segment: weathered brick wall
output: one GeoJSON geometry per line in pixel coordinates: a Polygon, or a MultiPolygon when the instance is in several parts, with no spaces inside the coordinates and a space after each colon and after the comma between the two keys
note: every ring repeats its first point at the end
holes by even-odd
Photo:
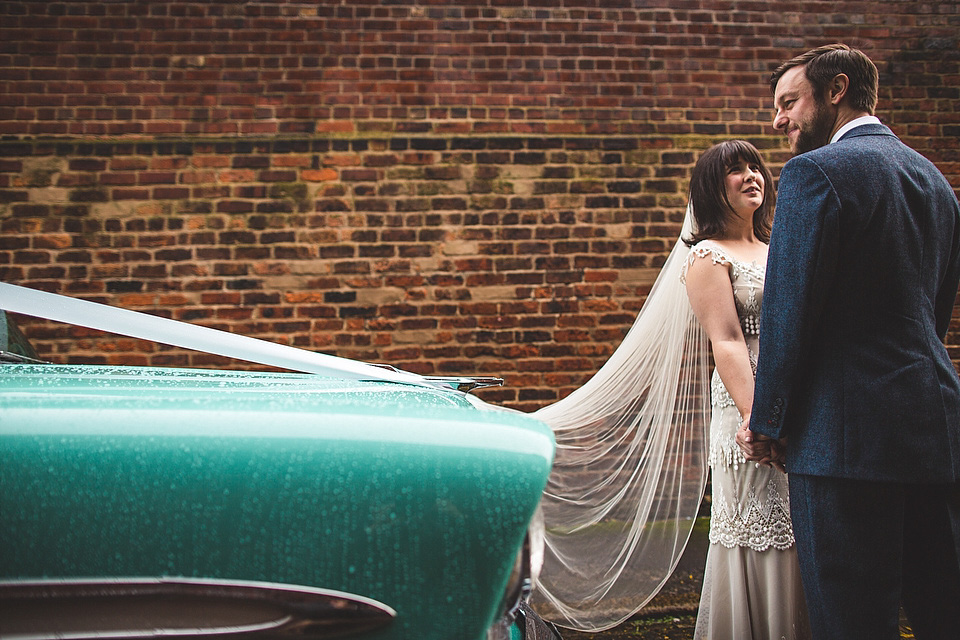
{"type": "MultiPolygon", "coordinates": [[[[796,2],[787,9],[767,3],[604,0],[314,1],[310,2],[0,2],[0,276],[4,280],[422,373],[503,375],[508,385],[479,395],[528,410],[563,395],[599,368],[624,335],[678,232],[689,172],[699,152],[720,139],[745,136],[763,150],[776,173],[789,154],[770,124],[772,102],[765,80],[779,61],[821,43],[843,41],[866,50],[881,68],[880,117],[960,186],[960,2],[796,2]]],[[[27,335],[54,361],[217,366],[219,358],[24,318],[27,335]]],[[[960,346],[958,323],[948,342],[960,346]]]]}

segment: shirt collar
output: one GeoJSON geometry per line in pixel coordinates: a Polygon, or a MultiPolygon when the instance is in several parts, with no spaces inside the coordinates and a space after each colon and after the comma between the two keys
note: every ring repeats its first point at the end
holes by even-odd
{"type": "Polygon", "coordinates": [[[831,144],[837,141],[846,133],[856,127],[867,124],[881,124],[881,121],[876,117],[871,115],[859,117],[847,123],[834,135],[830,141],[831,144]]]}

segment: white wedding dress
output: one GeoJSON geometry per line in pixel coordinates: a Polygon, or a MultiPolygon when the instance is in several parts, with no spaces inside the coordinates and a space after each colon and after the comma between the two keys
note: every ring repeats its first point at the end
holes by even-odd
{"type": "MultiPolygon", "coordinates": [[[[717,640],[802,640],[810,637],[789,512],[787,475],[773,468],[747,463],[735,440],[741,416],[715,369],[711,381],[711,418],[708,442],[708,461],[712,475],[712,493],[709,547],[697,623],[694,638],[717,640]]],[[[759,322],[762,302],[765,265],[738,261],[708,239],[691,248],[686,266],[701,258],[728,267],[738,313],[754,372],[758,353],[759,322]]]]}

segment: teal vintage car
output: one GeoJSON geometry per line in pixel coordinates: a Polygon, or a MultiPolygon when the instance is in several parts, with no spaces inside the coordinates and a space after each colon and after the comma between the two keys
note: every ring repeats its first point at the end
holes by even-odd
{"type": "MultiPolygon", "coordinates": [[[[536,571],[538,503],[552,463],[554,443],[549,427],[525,414],[492,406],[461,390],[464,380],[424,379],[415,383],[364,376],[364,370],[338,375],[39,363],[4,313],[0,361],[0,638],[326,638],[470,640],[523,637],[523,625],[511,624],[536,571]]],[[[11,307],[10,288],[0,290],[0,307],[11,307]]]]}

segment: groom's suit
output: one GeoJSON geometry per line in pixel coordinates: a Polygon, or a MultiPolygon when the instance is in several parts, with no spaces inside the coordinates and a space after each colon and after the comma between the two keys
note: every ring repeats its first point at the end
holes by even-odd
{"type": "MultiPolygon", "coordinates": [[[[813,626],[834,625],[836,637],[875,637],[868,628],[850,629],[832,618],[838,606],[859,617],[879,616],[902,598],[917,631],[926,624],[931,637],[940,637],[935,623],[925,622],[944,597],[953,610],[960,597],[960,381],[943,344],[960,284],[960,206],[948,182],[933,164],[905,145],[883,124],[866,124],[849,131],[839,141],[791,158],[780,174],[778,200],[767,265],[755,395],[750,430],[775,438],[787,438],[787,469],[790,474],[791,512],[813,626]],[[935,581],[937,593],[924,592],[923,580],[935,581]]],[[[885,633],[892,621],[884,619],[875,633],[885,633]]]]}

